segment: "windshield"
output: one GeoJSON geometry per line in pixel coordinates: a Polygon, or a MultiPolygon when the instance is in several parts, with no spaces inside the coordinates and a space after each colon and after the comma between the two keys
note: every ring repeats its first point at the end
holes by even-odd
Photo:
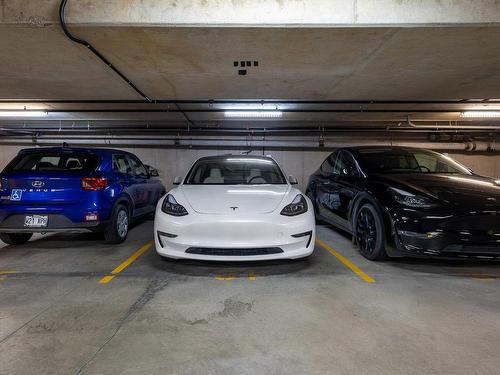
{"type": "Polygon", "coordinates": [[[42,151],[44,152],[33,152],[20,154],[5,168],[5,172],[26,172],[30,171],[51,172],[93,172],[97,165],[98,159],[96,155],[82,153],[49,151],[51,152],[42,151]]]}
{"type": "Polygon", "coordinates": [[[277,164],[273,160],[262,158],[230,157],[219,157],[213,158],[202,159],[195,163],[188,175],[184,184],[191,185],[247,185],[270,184],[286,184],[286,180],[277,164]]]}
{"type": "Polygon", "coordinates": [[[384,174],[393,173],[432,173],[471,174],[469,170],[449,157],[438,153],[424,150],[398,149],[366,149],[364,150],[358,150],[360,157],[360,161],[368,173],[380,173],[384,174]]]}

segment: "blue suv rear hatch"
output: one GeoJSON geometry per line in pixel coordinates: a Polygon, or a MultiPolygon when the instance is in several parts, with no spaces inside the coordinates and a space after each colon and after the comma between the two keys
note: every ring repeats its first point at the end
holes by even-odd
{"type": "Polygon", "coordinates": [[[0,176],[0,221],[3,221],[2,226],[23,226],[25,220],[32,219],[25,216],[34,214],[47,215],[57,215],[48,220],[48,226],[66,227],[84,221],[84,212],[93,212],[92,207],[98,198],[96,189],[83,188],[85,183],[90,180],[91,184],[99,181],[99,176],[97,170],[100,160],[99,156],[91,152],[60,149],[56,150],[38,149],[22,150],[8,165],[0,176]]]}

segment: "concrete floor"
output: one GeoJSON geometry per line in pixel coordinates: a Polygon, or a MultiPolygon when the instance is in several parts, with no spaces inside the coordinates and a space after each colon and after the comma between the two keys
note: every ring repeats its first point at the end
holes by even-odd
{"type": "Polygon", "coordinates": [[[152,238],[152,222],[144,222],[132,229],[128,242],[118,246],[107,246],[95,235],[56,235],[40,237],[24,246],[0,247],[0,289],[0,374],[281,374],[497,374],[500,367],[500,264],[403,260],[372,264],[359,256],[346,236],[326,226],[318,226],[318,237],[348,258],[377,282],[366,283],[330,253],[318,246],[314,255],[306,261],[278,262],[239,265],[190,262],[165,262],[151,249],[107,284],[99,284],[99,280],[152,238]]]}

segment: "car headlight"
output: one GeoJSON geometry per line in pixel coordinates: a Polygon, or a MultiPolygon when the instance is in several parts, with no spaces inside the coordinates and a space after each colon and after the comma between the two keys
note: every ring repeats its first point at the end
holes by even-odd
{"type": "Polygon", "coordinates": [[[171,194],[168,194],[165,198],[162,205],[162,211],[167,214],[174,216],[183,216],[188,215],[188,213],[184,206],[180,205],[171,194]]]}
{"type": "Polygon", "coordinates": [[[405,206],[415,208],[431,208],[437,206],[431,200],[425,197],[419,196],[400,189],[390,187],[390,189],[393,196],[396,202],[405,206]]]}
{"type": "Polygon", "coordinates": [[[308,211],[308,206],[305,198],[302,194],[298,194],[291,203],[284,207],[281,212],[281,215],[288,216],[296,216],[304,213],[308,211]]]}

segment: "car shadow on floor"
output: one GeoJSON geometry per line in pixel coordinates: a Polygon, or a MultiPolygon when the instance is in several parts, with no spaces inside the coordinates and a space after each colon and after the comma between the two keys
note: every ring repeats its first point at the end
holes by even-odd
{"type": "Polygon", "coordinates": [[[200,261],[196,260],[175,260],[165,259],[155,254],[154,258],[151,262],[151,266],[159,271],[180,275],[191,276],[218,277],[229,278],[250,278],[260,276],[283,275],[293,273],[298,273],[312,267],[316,261],[314,259],[314,255],[308,258],[293,260],[276,260],[241,262],[200,261]]]}

